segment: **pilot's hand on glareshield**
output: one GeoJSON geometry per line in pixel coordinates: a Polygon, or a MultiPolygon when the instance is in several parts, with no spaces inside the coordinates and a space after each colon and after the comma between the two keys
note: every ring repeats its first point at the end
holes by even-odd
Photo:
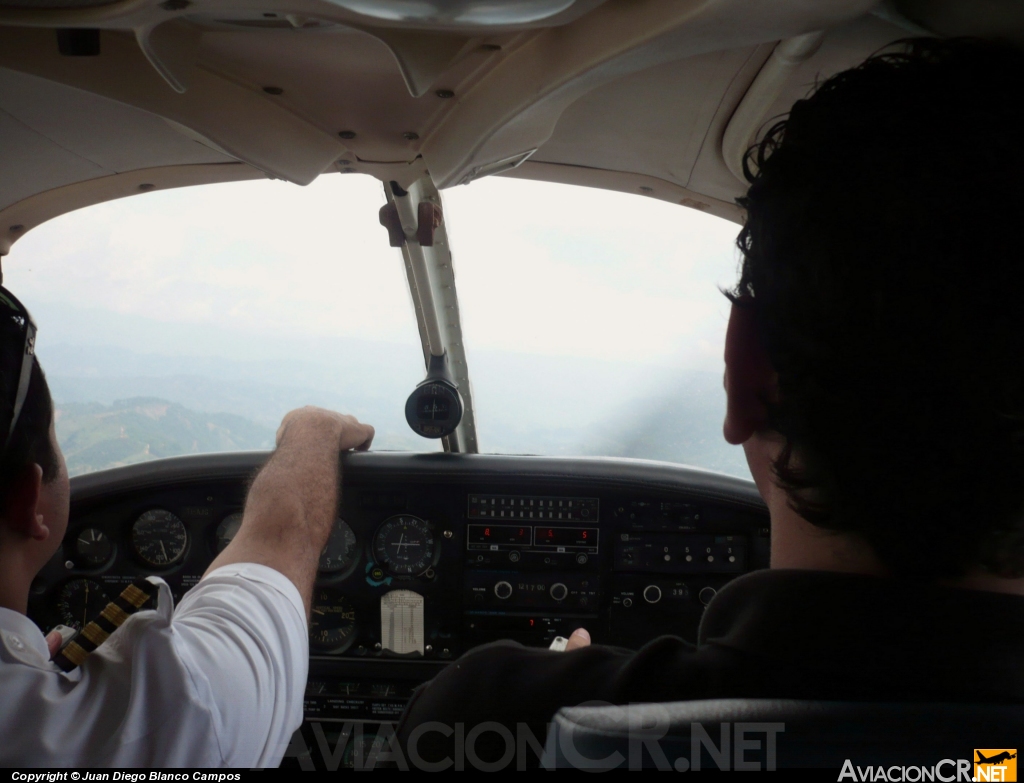
{"type": "Polygon", "coordinates": [[[332,434],[339,438],[339,451],[352,449],[359,450],[367,450],[371,445],[374,435],[374,428],[358,421],[355,417],[312,406],[308,406],[291,411],[285,415],[276,435],[276,445],[280,446],[287,433],[300,437],[322,437],[332,434]]]}

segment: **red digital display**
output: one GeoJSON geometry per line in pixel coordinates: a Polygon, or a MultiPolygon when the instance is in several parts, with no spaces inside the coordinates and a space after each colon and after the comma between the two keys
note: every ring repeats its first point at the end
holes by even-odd
{"type": "Polygon", "coordinates": [[[467,529],[467,543],[473,544],[514,545],[527,547],[531,544],[531,527],[511,525],[469,525],[467,529]]]}
{"type": "Polygon", "coordinates": [[[598,547],[598,528],[558,527],[535,527],[534,532],[535,545],[540,546],[569,547],[598,547]]]}

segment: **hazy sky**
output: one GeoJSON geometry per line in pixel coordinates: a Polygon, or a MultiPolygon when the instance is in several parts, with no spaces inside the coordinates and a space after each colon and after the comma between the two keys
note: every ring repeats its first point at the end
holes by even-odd
{"type": "MultiPolygon", "coordinates": [[[[329,175],[304,188],[277,181],[246,182],[158,192],[98,205],[57,218],[19,240],[4,264],[7,284],[26,302],[64,303],[153,319],[168,326],[171,347],[175,324],[205,325],[222,336],[238,338],[267,334],[294,339],[344,336],[399,342],[418,340],[398,250],[389,247],[376,215],[383,201],[380,183],[366,176],[329,175]]],[[[443,192],[468,346],[472,349],[502,349],[526,353],[614,358],[719,370],[727,306],[715,285],[731,283],[735,273],[735,224],[651,198],[554,184],[493,178],[443,192]]],[[[66,336],[58,323],[41,324],[40,342],[99,339],[78,326],[66,336]]],[[[186,354],[224,350],[216,339],[198,346],[193,339],[178,348],[186,354]]]]}
{"type": "MultiPolygon", "coordinates": [[[[404,398],[423,374],[418,336],[400,253],[389,245],[377,213],[384,200],[380,183],[366,176],[332,174],[304,188],[277,181],[244,182],[150,193],[71,212],[29,232],[3,261],[6,283],[37,316],[42,366],[66,379],[54,388],[80,402],[96,388],[98,397],[166,394],[155,375],[177,375],[167,389],[188,387],[190,373],[208,380],[223,356],[239,362],[278,362],[233,368],[234,376],[173,401],[201,409],[224,408],[268,423],[303,401],[348,408],[371,415],[389,447],[433,449],[411,437],[401,415],[404,398]],[[134,352],[134,359],[108,350],[110,346],[134,352]]],[[[482,449],[538,453],[617,453],[675,459],[672,443],[699,443],[685,454],[710,454],[720,437],[722,349],[729,302],[717,290],[736,279],[735,224],[644,196],[512,179],[492,178],[443,192],[482,449]],[[613,449],[623,438],[609,436],[610,424],[622,426],[632,416],[646,428],[625,451],[587,451],[600,435],[613,449]],[[718,376],[695,384],[678,371],[705,370],[718,376]],[[522,422],[521,388],[530,390],[529,427],[522,422]],[[657,440],[666,420],[678,425],[669,443],[657,440]]],[[[742,456],[719,451],[716,456],[684,457],[743,474],[742,456]]]]}
{"type": "Polygon", "coordinates": [[[734,282],[736,259],[733,243],[739,227],[721,219],[647,197],[588,188],[494,178],[444,192],[468,344],[526,352],[612,358],[720,371],[728,304],[716,287],[734,282]]]}

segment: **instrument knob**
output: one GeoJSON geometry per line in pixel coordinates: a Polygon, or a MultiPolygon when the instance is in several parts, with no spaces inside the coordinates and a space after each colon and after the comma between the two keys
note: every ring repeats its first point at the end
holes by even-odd
{"type": "Polygon", "coordinates": [[[494,594],[498,599],[505,600],[511,596],[513,591],[512,585],[506,581],[500,581],[494,585],[494,594]]]}
{"type": "Polygon", "coordinates": [[[661,600],[663,594],[659,586],[653,584],[646,587],[643,592],[643,596],[646,602],[650,604],[655,604],[661,600]]]}
{"type": "Polygon", "coordinates": [[[568,588],[562,583],[556,583],[551,586],[549,592],[551,597],[556,601],[562,601],[568,596],[568,588]]]}
{"type": "Polygon", "coordinates": [[[701,603],[705,606],[707,606],[715,596],[718,593],[714,587],[706,586],[699,591],[698,597],[701,603]]]}

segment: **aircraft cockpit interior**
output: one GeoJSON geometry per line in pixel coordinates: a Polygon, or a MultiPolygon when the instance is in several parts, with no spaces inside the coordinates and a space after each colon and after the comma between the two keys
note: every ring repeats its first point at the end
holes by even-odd
{"type": "Polygon", "coordinates": [[[320,559],[309,624],[309,672],[302,729],[283,764],[306,770],[360,767],[383,726],[395,723],[417,687],[481,644],[504,638],[544,649],[582,625],[597,643],[635,649],[666,633],[694,641],[705,606],[734,578],[770,565],[769,517],[740,449],[722,442],[722,349],[728,303],[720,291],[735,284],[746,149],[816,83],[907,36],[993,35],[1024,23],[1016,4],[856,0],[756,4],[722,0],[0,0],[0,259],[4,284],[25,301],[39,325],[38,354],[54,391],[57,435],[72,473],[70,522],[60,549],[32,584],[28,614],[45,633],[59,625],[79,631],[126,586],[145,576],[161,576],[179,602],[237,533],[250,480],[269,455],[282,414],[307,402],[353,414],[378,428],[372,449],[342,455],[338,519],[320,559]]]}

